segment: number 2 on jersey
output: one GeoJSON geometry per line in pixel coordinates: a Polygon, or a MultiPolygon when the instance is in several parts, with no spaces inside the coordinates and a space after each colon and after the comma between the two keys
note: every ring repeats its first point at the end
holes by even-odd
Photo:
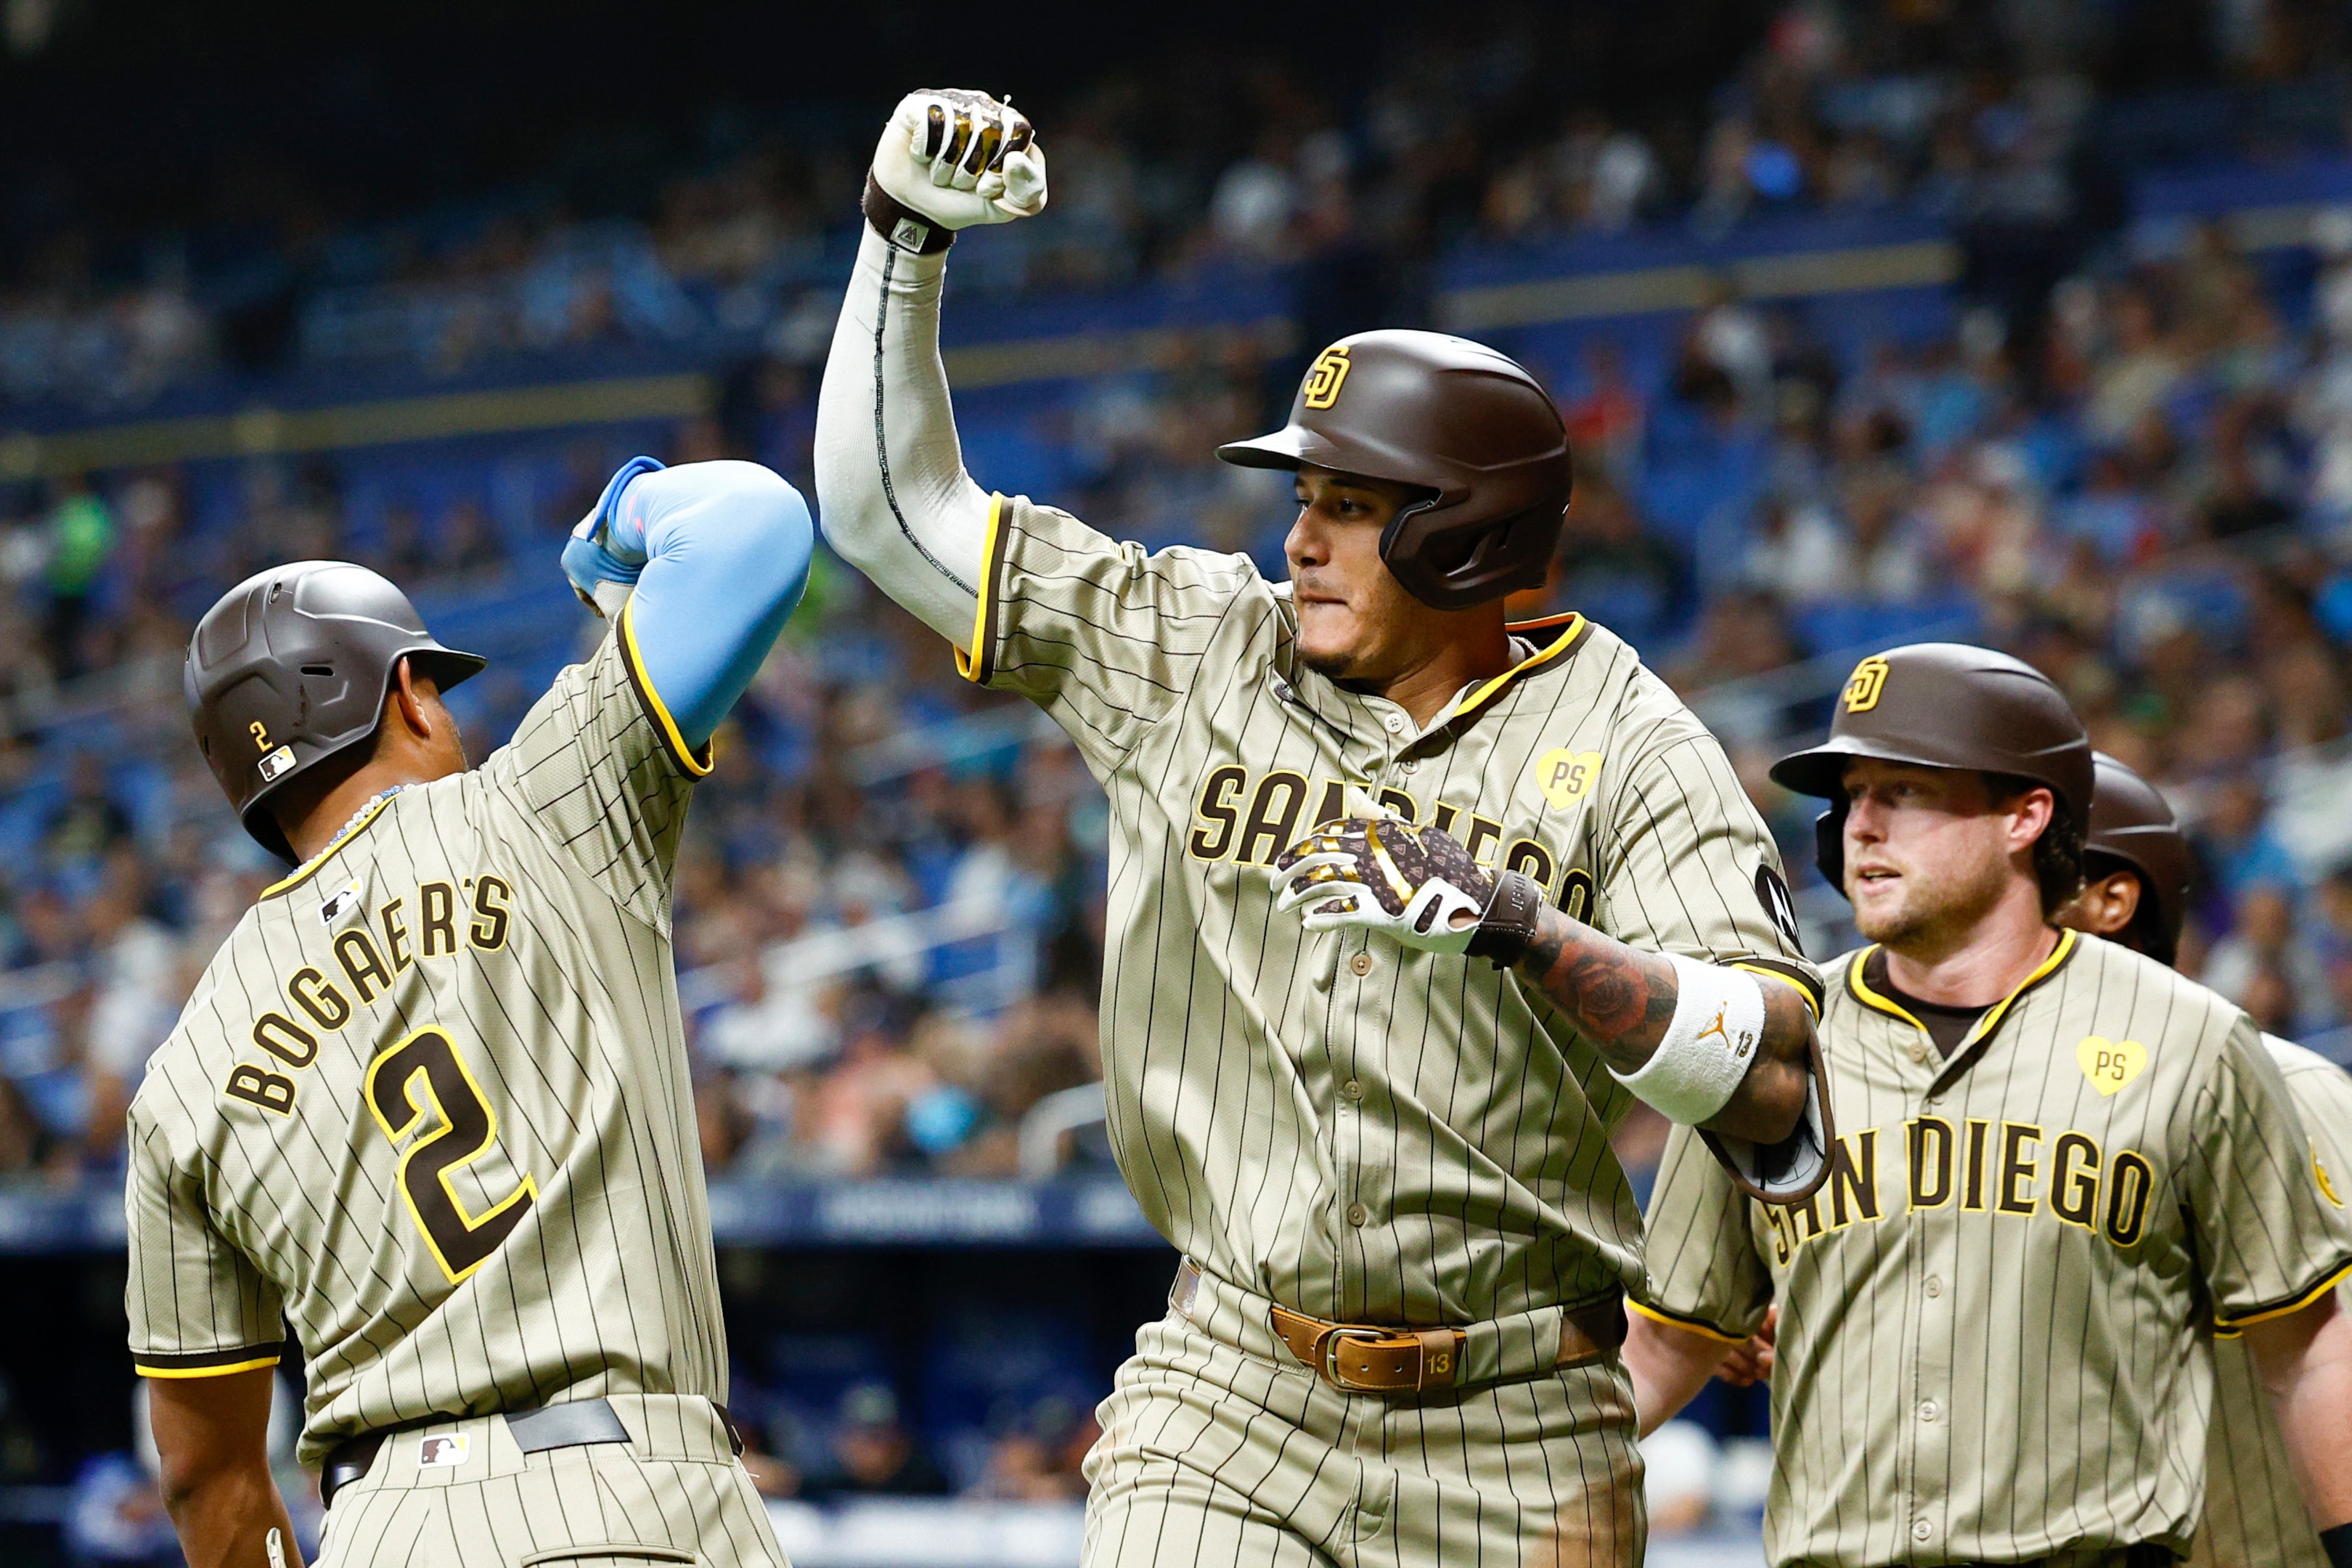
{"type": "Polygon", "coordinates": [[[452,1175],[490,1150],[497,1131],[497,1117],[447,1033],[429,1025],[397,1042],[372,1061],[365,1082],[365,1096],[378,1125],[394,1146],[431,1119],[430,1130],[422,1131],[400,1156],[396,1177],[413,1217],[451,1284],[462,1282],[490,1256],[530,1210],[537,1197],[534,1180],[525,1174],[512,1193],[478,1215],[469,1215],[454,1184],[452,1175]]]}

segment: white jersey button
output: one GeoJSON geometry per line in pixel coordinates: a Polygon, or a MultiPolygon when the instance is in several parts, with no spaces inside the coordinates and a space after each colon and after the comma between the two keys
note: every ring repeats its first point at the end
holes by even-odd
{"type": "Polygon", "coordinates": [[[1404,728],[1404,720],[1402,715],[1394,712],[1384,713],[1381,721],[1384,727],[1391,733],[1402,733],[1404,728]]]}
{"type": "Polygon", "coordinates": [[[1348,1100],[1353,1101],[1361,1100],[1364,1091],[1360,1080],[1350,1079],[1341,1086],[1341,1094],[1348,1100]]]}
{"type": "Polygon", "coordinates": [[[1942,1289],[1939,1278],[1931,1276],[1925,1280],[1923,1288],[1926,1295],[1931,1299],[1939,1298],[1942,1289]]]}
{"type": "Polygon", "coordinates": [[[1419,766],[1418,759],[1407,759],[1399,763],[1400,771],[1403,773],[1409,775],[1416,773],[1419,766]]]}
{"type": "Polygon", "coordinates": [[[1361,1226],[1367,1223],[1369,1216],[1366,1207],[1360,1204],[1351,1205],[1347,1212],[1347,1218],[1351,1226],[1361,1226]]]}
{"type": "Polygon", "coordinates": [[[1926,1542],[1933,1535],[1933,1524],[1926,1519],[1917,1519],[1912,1525],[1911,1533],[1915,1541],[1926,1542]]]}
{"type": "Polygon", "coordinates": [[[1369,974],[1373,967],[1373,962],[1369,952],[1359,952],[1351,959],[1349,966],[1352,972],[1360,977],[1369,974]]]}
{"type": "Polygon", "coordinates": [[[1909,1053],[1915,1063],[1927,1063],[1929,1055],[1927,1047],[1923,1043],[1915,1043],[1911,1047],[1909,1053]]]}
{"type": "Polygon", "coordinates": [[[1922,1403],[1919,1408],[1919,1417],[1923,1423],[1933,1423],[1938,1418],[1939,1407],[1935,1401],[1929,1400],[1922,1403]]]}

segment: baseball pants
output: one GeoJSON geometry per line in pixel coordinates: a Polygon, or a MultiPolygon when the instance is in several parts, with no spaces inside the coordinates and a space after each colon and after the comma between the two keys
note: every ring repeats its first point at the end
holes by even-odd
{"type": "Polygon", "coordinates": [[[329,1510],[318,1568],[649,1568],[657,1564],[789,1566],[747,1473],[734,1458],[726,1427],[709,1401],[695,1396],[614,1394],[608,1399],[632,1440],[521,1453],[500,1416],[477,1418],[400,1433],[386,1440],[365,1477],[338,1489],[329,1510]]]}
{"type": "Polygon", "coordinates": [[[1098,1414],[1103,1431],[1086,1465],[1090,1489],[1083,1559],[1086,1568],[1174,1568],[1234,1563],[1296,1568],[1633,1568],[1643,1560],[1646,1530],[1632,1387],[1619,1358],[1438,1396],[1363,1394],[1339,1391],[1292,1356],[1246,1296],[1228,1289],[1202,1291],[1191,1320],[1176,1311],[1145,1328],[1098,1414]]]}

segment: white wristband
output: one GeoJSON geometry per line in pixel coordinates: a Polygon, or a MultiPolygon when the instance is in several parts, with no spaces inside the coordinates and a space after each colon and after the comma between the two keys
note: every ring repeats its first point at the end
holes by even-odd
{"type": "Polygon", "coordinates": [[[1715,1115],[1730,1100],[1752,1066],[1765,1022],[1765,999],[1759,981],[1749,974],[1668,953],[1676,974],[1677,1005],[1664,1037],[1643,1068],[1630,1076],[1610,1069],[1621,1083],[1675,1122],[1696,1127],[1715,1115]]]}

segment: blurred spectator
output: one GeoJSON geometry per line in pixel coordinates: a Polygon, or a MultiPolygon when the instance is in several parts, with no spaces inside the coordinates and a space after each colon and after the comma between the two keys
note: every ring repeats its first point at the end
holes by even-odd
{"type": "Polygon", "coordinates": [[[1689,1419],[1665,1422],[1640,1444],[1644,1468],[1644,1491],[1651,1531],[1664,1538],[1693,1533],[1708,1524],[1720,1457],[1717,1439],[1703,1426],[1689,1419]]]}
{"type": "Polygon", "coordinates": [[[1646,423],[1645,401],[1630,382],[1622,348],[1612,338],[1595,338],[1586,346],[1583,358],[1584,389],[1563,411],[1572,449],[1581,462],[1598,458],[1618,487],[1633,484],[1646,423]]]}
{"type": "Polygon", "coordinates": [[[2254,1013],[2263,1027],[2289,1037],[2303,1029],[2323,1027],[2331,1022],[2332,990],[2324,963],[2298,935],[2292,889],[2273,884],[2256,884],[2243,889],[2237,901],[2235,928],[2210,949],[2200,976],[2204,984],[2254,1013]]]}
{"type": "Polygon", "coordinates": [[[94,751],[77,752],[71,763],[68,795],[49,815],[44,844],[53,864],[96,862],[130,837],[133,827],[129,815],[110,793],[105,761],[94,751]]]}
{"type": "Polygon", "coordinates": [[[1084,1500],[1087,1491],[1081,1465],[1101,1431],[1090,1412],[1083,1412],[1063,1396],[1050,1395],[1037,1402],[1013,1428],[999,1435],[990,1446],[986,1468],[971,1495],[1020,1502],[1068,1504],[1084,1500]]]}
{"type": "Polygon", "coordinates": [[[853,1495],[936,1496],[950,1490],[947,1480],[914,1436],[900,1423],[898,1397],[886,1384],[868,1383],[853,1386],[841,1398],[831,1447],[832,1470],[811,1480],[806,1495],[818,1499],[853,1495]]]}
{"type": "Polygon", "coordinates": [[[85,669],[84,631],[94,591],[117,542],[117,530],[112,510],[80,475],[63,480],[46,525],[46,554],[42,575],[49,601],[46,632],[52,665],[62,677],[71,678],[85,669]]]}

